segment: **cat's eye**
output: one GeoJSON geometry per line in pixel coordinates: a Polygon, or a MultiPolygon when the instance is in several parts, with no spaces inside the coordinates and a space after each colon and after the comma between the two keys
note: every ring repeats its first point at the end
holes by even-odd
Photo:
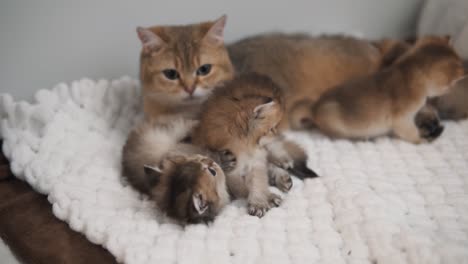
{"type": "Polygon", "coordinates": [[[166,69],[162,71],[165,77],[170,80],[175,80],[179,78],[179,73],[174,69],[166,69]]]}
{"type": "Polygon", "coordinates": [[[211,64],[205,64],[201,66],[197,69],[196,74],[200,76],[204,76],[210,73],[212,66],[211,64]]]}
{"type": "Polygon", "coordinates": [[[213,175],[211,176],[216,176],[217,174],[216,170],[211,167],[208,167],[208,171],[213,175]]]}

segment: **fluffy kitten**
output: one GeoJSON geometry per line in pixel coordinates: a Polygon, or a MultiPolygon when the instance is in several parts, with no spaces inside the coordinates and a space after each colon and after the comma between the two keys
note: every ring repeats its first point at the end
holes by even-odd
{"type": "Polygon", "coordinates": [[[450,86],[463,76],[463,68],[461,60],[449,44],[447,38],[427,37],[418,40],[413,47],[396,61],[393,66],[375,74],[337,87],[323,95],[313,107],[313,122],[323,131],[331,136],[352,138],[367,138],[385,134],[392,132],[401,138],[414,143],[419,143],[425,140],[421,135],[415,123],[415,115],[425,104],[427,98],[439,96],[447,92],[450,86]]]}
{"type": "Polygon", "coordinates": [[[190,117],[196,114],[202,101],[210,94],[213,88],[232,78],[234,71],[223,41],[223,32],[227,16],[223,16],[215,21],[181,26],[156,26],[148,28],[137,27],[137,32],[142,44],[142,49],[140,57],[140,77],[143,93],[144,114],[147,119],[156,119],[159,115],[180,113],[190,117]]]}
{"type": "Polygon", "coordinates": [[[229,196],[227,192],[224,172],[216,162],[217,156],[190,144],[180,142],[189,134],[196,122],[171,117],[166,119],[162,118],[158,123],[150,122],[144,122],[138,126],[131,132],[123,149],[123,156],[122,160],[123,176],[137,190],[147,195],[156,202],[158,208],[174,219],[190,223],[205,222],[213,220],[223,206],[229,202],[229,196]]]}
{"type": "MultiPolygon", "coordinates": [[[[416,113],[415,122],[421,136],[429,140],[433,140],[439,137],[445,128],[441,124],[437,109],[427,102],[422,109],[416,113]]],[[[411,49],[412,45],[414,45],[416,38],[408,40],[386,39],[374,42],[374,46],[378,47],[382,55],[380,70],[382,70],[392,66],[401,56],[411,49]]]]}
{"type": "MultiPolygon", "coordinates": [[[[464,103],[468,100],[468,78],[459,82],[447,93],[441,96],[430,99],[424,108],[416,115],[416,122],[421,131],[421,133],[426,134],[441,132],[443,128],[440,124],[439,116],[443,119],[449,119],[456,120],[466,118],[468,118],[468,104],[464,103]]],[[[407,51],[408,51],[417,39],[416,37],[413,41],[406,41],[386,39],[376,43],[383,55],[382,68],[389,67],[403,55],[407,51]]],[[[468,65],[465,64],[465,74],[468,67],[468,65]]],[[[446,37],[450,42],[450,37],[446,35],[446,37]]]]}
{"type": "Polygon", "coordinates": [[[248,201],[248,208],[249,214],[261,217],[272,207],[280,205],[281,197],[270,192],[268,188],[268,170],[275,168],[272,172],[273,177],[289,176],[286,172],[282,174],[277,171],[273,164],[268,164],[268,159],[272,162],[277,161],[280,166],[281,161],[269,156],[268,152],[264,147],[276,140],[275,129],[283,116],[283,101],[279,87],[267,77],[252,73],[239,76],[225,86],[217,89],[203,106],[199,125],[195,129],[192,136],[193,143],[213,151],[227,150],[233,153],[237,160],[235,167],[227,173],[228,190],[236,198],[246,197],[248,201]]]}

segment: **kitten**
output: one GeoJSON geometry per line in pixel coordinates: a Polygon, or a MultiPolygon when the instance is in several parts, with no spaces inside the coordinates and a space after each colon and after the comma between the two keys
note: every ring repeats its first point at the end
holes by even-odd
{"type": "MultiPolygon", "coordinates": [[[[430,141],[435,139],[440,136],[444,129],[440,121],[438,110],[434,105],[439,99],[435,98],[430,100],[426,104],[416,115],[415,120],[417,126],[422,137],[426,138],[430,141]]],[[[382,56],[379,70],[382,70],[392,66],[399,58],[411,48],[414,42],[391,39],[385,39],[377,41],[371,43],[378,48],[382,56]]],[[[312,109],[315,102],[309,101],[302,101],[296,105],[295,109],[296,113],[290,121],[293,127],[297,129],[304,129],[309,130],[315,127],[312,116],[312,109]]],[[[459,84],[448,93],[442,96],[444,98],[452,97],[454,90],[461,90],[459,84]]],[[[453,105],[452,103],[453,99],[447,101],[444,105],[453,105]]]]}
{"type": "MultiPolygon", "coordinates": [[[[435,136],[440,134],[443,130],[443,126],[441,125],[439,116],[444,119],[460,120],[458,119],[468,118],[468,105],[465,103],[468,98],[468,80],[464,80],[459,82],[447,93],[441,96],[430,99],[421,111],[419,111],[416,117],[416,123],[422,134],[435,136]]],[[[411,41],[405,41],[385,39],[377,43],[376,43],[383,55],[383,59],[382,68],[389,67],[413,45],[417,38],[411,41]]],[[[450,36],[445,37],[450,41],[450,36]]],[[[465,65],[465,74],[466,72],[467,65],[465,65]]]]}
{"type": "Polygon", "coordinates": [[[427,98],[439,96],[447,92],[450,86],[464,75],[461,60],[445,38],[435,37],[426,37],[418,40],[413,47],[397,60],[391,67],[370,76],[338,86],[323,95],[313,107],[312,113],[313,123],[330,136],[353,138],[366,138],[378,136],[392,132],[402,139],[415,143],[425,141],[415,124],[415,115],[425,104],[427,98]]]}
{"type": "Polygon", "coordinates": [[[226,16],[223,16],[215,21],[181,26],[156,26],[148,28],[137,27],[137,32],[142,45],[142,49],[140,57],[140,79],[142,88],[144,112],[147,119],[157,119],[159,115],[179,113],[190,118],[196,115],[201,104],[215,87],[232,78],[234,71],[223,41],[223,32],[226,22],[226,16]]]}
{"type": "MultiPolygon", "coordinates": [[[[216,89],[202,107],[200,123],[194,130],[192,137],[193,143],[213,151],[227,150],[233,153],[237,160],[235,167],[227,173],[227,182],[230,193],[236,198],[247,198],[249,214],[261,217],[272,207],[280,205],[281,197],[269,191],[268,186],[269,180],[268,171],[274,167],[266,161],[273,161],[274,157],[269,155],[266,146],[275,141],[275,129],[282,117],[284,108],[281,92],[277,85],[267,77],[252,73],[239,76],[225,86],[216,89]]],[[[280,177],[276,167],[272,173],[274,177],[280,177]]]]}
{"type": "Polygon", "coordinates": [[[130,134],[123,150],[122,166],[123,170],[123,177],[138,191],[147,195],[156,202],[157,206],[170,217],[183,222],[194,223],[212,221],[224,205],[229,202],[229,196],[227,192],[224,172],[217,163],[217,156],[193,145],[180,142],[185,138],[196,123],[179,118],[169,117],[156,122],[144,122],[136,127],[130,134]]]}
{"type": "MultiPolygon", "coordinates": [[[[404,54],[411,49],[417,38],[412,38],[408,40],[384,39],[373,43],[380,51],[382,56],[380,68],[379,70],[383,70],[391,66],[404,54]]],[[[441,124],[437,109],[427,102],[424,107],[416,114],[415,122],[419,130],[420,135],[430,141],[434,140],[442,134],[444,128],[441,124]]],[[[305,123],[311,124],[310,120],[307,117],[305,123]]]]}

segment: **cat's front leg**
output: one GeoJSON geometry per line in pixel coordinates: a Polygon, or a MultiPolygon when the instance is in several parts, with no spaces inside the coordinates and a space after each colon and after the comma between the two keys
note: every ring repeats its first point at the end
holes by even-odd
{"type": "Polygon", "coordinates": [[[253,167],[246,177],[247,177],[247,182],[246,182],[249,193],[248,198],[248,213],[255,216],[259,217],[263,217],[270,208],[279,206],[283,200],[280,196],[270,192],[268,188],[268,180],[266,160],[263,164],[253,167]]]}
{"type": "Polygon", "coordinates": [[[415,121],[417,127],[419,128],[420,136],[430,142],[438,138],[442,133],[444,129],[444,125],[441,125],[439,116],[437,110],[432,106],[427,104],[416,114],[415,121]]]}
{"type": "Polygon", "coordinates": [[[422,137],[421,138],[420,132],[413,118],[403,118],[401,119],[394,122],[393,131],[398,137],[402,139],[415,144],[419,144],[428,141],[422,137]]]}

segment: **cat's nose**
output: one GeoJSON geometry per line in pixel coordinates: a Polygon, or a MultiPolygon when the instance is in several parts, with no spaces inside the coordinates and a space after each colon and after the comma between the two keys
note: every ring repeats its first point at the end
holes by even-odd
{"type": "Polygon", "coordinates": [[[194,92],[196,88],[196,86],[186,86],[185,85],[184,90],[191,95],[193,95],[194,92]]]}

